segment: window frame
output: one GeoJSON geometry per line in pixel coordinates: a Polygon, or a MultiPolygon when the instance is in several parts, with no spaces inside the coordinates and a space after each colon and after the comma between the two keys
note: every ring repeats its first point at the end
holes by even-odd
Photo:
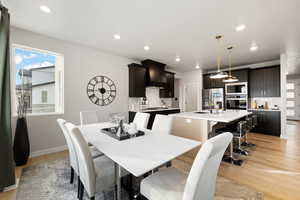
{"type": "Polygon", "coordinates": [[[37,116],[56,115],[60,115],[64,114],[64,55],[62,54],[46,50],[36,48],[18,44],[13,43],[11,46],[11,50],[10,67],[11,72],[10,76],[11,80],[11,108],[12,116],[16,117],[17,115],[16,88],[16,74],[15,53],[15,48],[19,48],[31,51],[37,51],[41,53],[44,53],[52,55],[56,57],[55,62],[55,111],[53,112],[30,113],[27,113],[27,116],[37,116]]]}

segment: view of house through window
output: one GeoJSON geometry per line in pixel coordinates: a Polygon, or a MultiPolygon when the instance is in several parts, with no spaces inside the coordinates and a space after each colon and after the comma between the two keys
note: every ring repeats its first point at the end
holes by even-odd
{"type": "Polygon", "coordinates": [[[63,60],[60,55],[53,54],[46,51],[38,50],[20,46],[14,45],[15,73],[16,102],[16,109],[22,96],[26,104],[27,109],[27,113],[45,113],[62,112],[62,78],[61,73],[64,66],[56,66],[62,64],[62,62],[57,62],[63,60]]]}

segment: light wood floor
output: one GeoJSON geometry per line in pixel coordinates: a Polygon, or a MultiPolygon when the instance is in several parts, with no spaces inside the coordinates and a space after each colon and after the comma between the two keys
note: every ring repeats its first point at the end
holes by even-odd
{"type": "MultiPolygon", "coordinates": [[[[226,163],[222,163],[219,171],[219,175],[232,180],[238,183],[246,185],[259,191],[263,192],[265,196],[265,200],[300,200],[300,123],[298,122],[293,125],[288,125],[288,134],[287,139],[282,139],[275,137],[259,134],[252,133],[249,137],[249,140],[257,145],[256,149],[247,157],[243,166],[235,166],[226,163]]],[[[67,152],[66,151],[42,156],[30,159],[28,164],[24,167],[66,156],[67,152]]],[[[16,200],[16,189],[8,192],[0,193],[0,200],[16,200]]],[[[21,176],[22,167],[18,167],[16,171],[17,178],[21,176]]]]}

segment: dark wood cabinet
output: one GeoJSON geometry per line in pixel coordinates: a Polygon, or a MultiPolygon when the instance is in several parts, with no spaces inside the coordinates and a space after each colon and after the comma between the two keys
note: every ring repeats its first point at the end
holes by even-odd
{"type": "Polygon", "coordinates": [[[203,88],[205,89],[220,88],[224,88],[225,86],[224,81],[223,83],[223,79],[211,79],[210,76],[212,74],[204,74],[203,77],[203,88]]]}
{"type": "MultiPolygon", "coordinates": [[[[219,88],[224,88],[225,86],[225,82],[224,84],[223,79],[210,79],[210,75],[212,74],[204,74],[203,77],[203,87],[204,89],[219,88]]],[[[249,70],[247,69],[242,69],[240,70],[234,70],[231,72],[233,76],[237,77],[240,80],[237,82],[248,82],[249,76],[249,70]]]]}
{"type": "Polygon", "coordinates": [[[166,84],[164,88],[160,89],[160,98],[173,98],[174,96],[174,88],[175,74],[171,72],[165,72],[166,84]]]}
{"type": "Polygon", "coordinates": [[[264,77],[264,84],[265,88],[264,97],[280,97],[280,67],[279,66],[275,67],[265,68],[264,77]]]}
{"type": "Polygon", "coordinates": [[[211,83],[210,74],[204,74],[203,77],[203,87],[204,89],[208,89],[212,88],[211,83]]]}
{"type": "MultiPolygon", "coordinates": [[[[171,109],[173,110],[168,110],[156,111],[146,112],[144,113],[149,113],[150,115],[150,117],[148,123],[147,129],[151,129],[155,118],[156,114],[166,115],[178,113],[180,112],[180,109],[171,109]]],[[[129,111],[129,123],[131,123],[134,119],[136,112],[129,111]]]]}
{"type": "Polygon", "coordinates": [[[254,97],[263,97],[264,95],[264,69],[253,69],[255,70],[251,70],[250,73],[248,86],[249,92],[249,96],[253,98],[254,97]]]}
{"type": "Polygon", "coordinates": [[[259,133],[276,136],[280,136],[281,130],[281,122],[280,111],[250,111],[254,114],[257,115],[258,119],[258,124],[252,131],[252,132],[259,133]]]}
{"type": "Polygon", "coordinates": [[[250,72],[248,88],[249,86],[249,97],[253,98],[254,97],[280,97],[280,67],[278,66],[273,66],[275,67],[262,68],[256,69],[252,69],[250,72]]]}
{"type": "Polygon", "coordinates": [[[231,73],[232,75],[238,78],[238,82],[248,82],[248,78],[249,74],[248,71],[250,70],[246,69],[241,69],[243,70],[233,70],[231,73]]]}
{"type": "Polygon", "coordinates": [[[128,65],[129,69],[129,97],[145,97],[145,80],[146,68],[138,64],[133,63],[128,65]]]}

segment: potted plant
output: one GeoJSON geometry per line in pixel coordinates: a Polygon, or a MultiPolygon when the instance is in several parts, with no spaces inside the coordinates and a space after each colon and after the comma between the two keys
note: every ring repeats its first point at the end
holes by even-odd
{"type": "Polygon", "coordinates": [[[22,90],[20,94],[18,95],[18,99],[17,116],[18,114],[16,125],[14,141],[13,149],[14,151],[14,159],[17,167],[18,166],[25,165],[27,162],[29,157],[30,151],[30,147],[28,135],[28,131],[26,117],[27,112],[28,104],[26,100],[27,96],[26,93],[22,90]]]}

